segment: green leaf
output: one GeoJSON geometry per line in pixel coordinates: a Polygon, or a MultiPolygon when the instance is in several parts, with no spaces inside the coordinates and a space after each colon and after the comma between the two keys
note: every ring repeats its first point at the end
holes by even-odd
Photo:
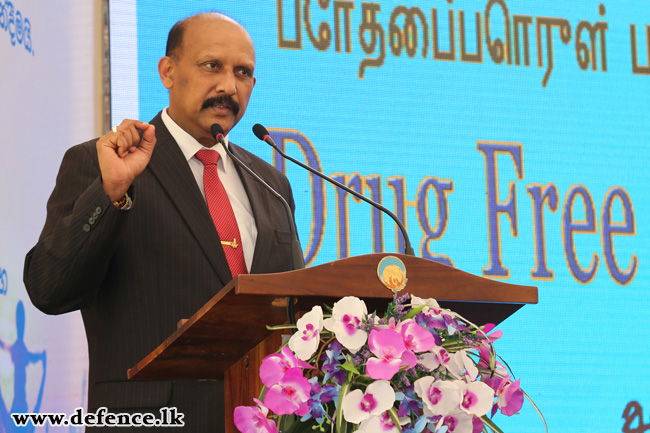
{"type": "Polygon", "coordinates": [[[399,432],[401,432],[402,431],[398,415],[394,407],[392,407],[388,412],[390,417],[394,423],[399,432]]]}
{"type": "Polygon", "coordinates": [[[268,389],[268,387],[267,387],[263,385],[263,386],[260,392],[258,399],[261,401],[263,401],[265,395],[268,389]]]}
{"type": "Polygon", "coordinates": [[[343,428],[346,423],[343,417],[343,400],[349,391],[351,386],[351,376],[349,373],[346,381],[341,387],[338,400],[337,407],[334,419],[336,426],[336,433],[342,433],[346,431],[343,428]]]}
{"type": "Polygon", "coordinates": [[[414,317],[422,311],[426,305],[422,305],[409,311],[407,315],[404,318],[404,320],[413,318],[414,317]]]}
{"type": "Polygon", "coordinates": [[[291,329],[297,329],[297,325],[286,324],[284,325],[280,325],[270,326],[266,325],[266,329],[268,330],[272,330],[291,329]]]}
{"type": "Polygon", "coordinates": [[[361,375],[361,374],[355,366],[348,361],[346,360],[347,361],[343,364],[340,364],[338,367],[349,372],[359,375],[361,375]]]}
{"type": "Polygon", "coordinates": [[[496,371],[496,357],[494,352],[490,350],[489,353],[489,367],[492,372],[496,371]]]}

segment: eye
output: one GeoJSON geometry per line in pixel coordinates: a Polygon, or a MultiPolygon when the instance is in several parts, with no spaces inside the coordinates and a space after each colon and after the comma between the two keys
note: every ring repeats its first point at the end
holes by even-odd
{"type": "Polygon", "coordinates": [[[253,74],[252,70],[246,67],[241,67],[239,68],[238,69],[238,73],[243,76],[249,78],[253,76],[253,74]]]}
{"type": "Polygon", "coordinates": [[[212,61],[208,61],[208,62],[203,63],[203,66],[211,70],[216,70],[220,68],[220,64],[217,62],[212,61]]]}

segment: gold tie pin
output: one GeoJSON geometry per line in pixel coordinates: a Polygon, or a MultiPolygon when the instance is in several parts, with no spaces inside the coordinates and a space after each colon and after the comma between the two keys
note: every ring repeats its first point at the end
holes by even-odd
{"type": "Polygon", "coordinates": [[[239,245],[236,238],[234,238],[232,242],[228,241],[221,241],[221,244],[224,245],[229,246],[235,249],[239,247],[239,245]]]}

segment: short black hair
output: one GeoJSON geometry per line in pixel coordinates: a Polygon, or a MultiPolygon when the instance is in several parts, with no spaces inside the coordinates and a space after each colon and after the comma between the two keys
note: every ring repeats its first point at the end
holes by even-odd
{"type": "Polygon", "coordinates": [[[177,48],[181,45],[183,36],[184,30],[187,24],[188,18],[186,18],[177,22],[176,22],[169,32],[166,47],[166,51],[165,56],[171,57],[177,48]]]}

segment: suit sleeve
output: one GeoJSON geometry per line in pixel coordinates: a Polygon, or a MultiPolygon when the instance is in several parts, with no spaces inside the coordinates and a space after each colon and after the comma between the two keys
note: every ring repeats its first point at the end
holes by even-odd
{"type": "Polygon", "coordinates": [[[102,185],[100,172],[92,142],[70,148],[64,157],[53,192],[48,201],[46,222],[37,244],[26,256],[24,270],[24,282],[28,293],[34,305],[46,314],[60,314],[79,309],[91,303],[106,275],[110,260],[117,246],[119,228],[123,220],[127,217],[128,211],[122,211],[113,206],[102,185]]]}

